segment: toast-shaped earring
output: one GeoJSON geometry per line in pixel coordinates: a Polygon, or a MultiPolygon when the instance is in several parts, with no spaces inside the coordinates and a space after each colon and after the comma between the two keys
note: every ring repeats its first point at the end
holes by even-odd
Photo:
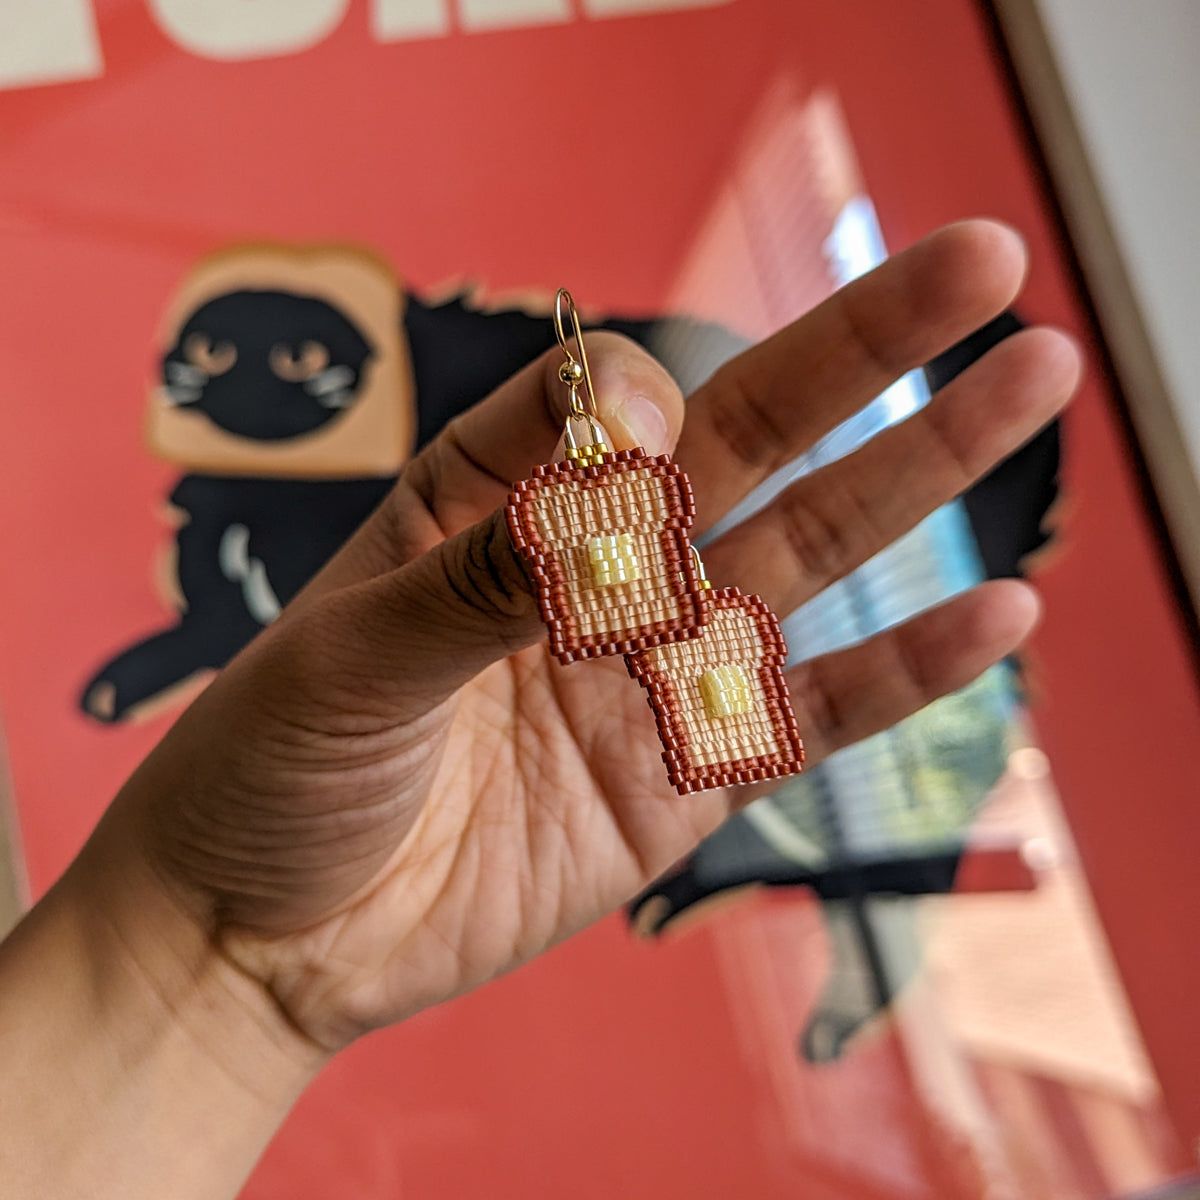
{"type": "MultiPolygon", "coordinates": [[[[722,786],[766,780],[801,771],[805,756],[783,671],[788,652],[778,619],[758,595],[745,595],[736,587],[705,591],[708,615],[702,638],[655,647],[627,655],[626,662],[631,675],[645,687],[656,718],[669,780],[681,794],[722,786]]],[[[705,575],[693,550],[701,580],[705,575]]]]}
{"type": "Polygon", "coordinates": [[[566,357],[558,376],[569,391],[569,410],[564,429],[564,460],[535,467],[530,478],[514,485],[507,508],[507,523],[514,546],[525,559],[537,584],[541,614],[549,627],[551,652],[562,662],[632,652],[700,635],[708,611],[687,536],[696,514],[690,481],[668,455],[649,456],[640,448],[614,452],[600,423],[580,322],[570,293],[561,288],[556,295],[554,319],[556,335],[566,357]],[[574,353],[568,335],[568,324],[574,336],[574,353]]]}

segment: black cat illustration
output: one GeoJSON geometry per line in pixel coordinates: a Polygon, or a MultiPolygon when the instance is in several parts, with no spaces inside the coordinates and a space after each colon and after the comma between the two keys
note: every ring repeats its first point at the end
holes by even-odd
{"type": "Polygon", "coordinates": [[[158,375],[151,387],[147,435],[152,451],[184,469],[168,500],[177,528],[172,559],[178,616],[174,624],[135,643],[102,666],[84,688],[80,704],[89,715],[104,722],[120,721],[170,697],[175,687],[222,666],[281,610],[386,495],[411,447],[415,426],[409,366],[401,326],[402,298],[392,272],[366,255],[338,249],[291,250],[252,247],[216,256],[200,265],[180,291],[165,334],[158,375]]]}

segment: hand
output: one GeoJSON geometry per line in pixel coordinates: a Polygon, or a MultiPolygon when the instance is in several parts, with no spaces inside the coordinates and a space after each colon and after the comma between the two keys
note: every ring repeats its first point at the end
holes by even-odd
{"type": "MultiPolygon", "coordinates": [[[[456,994],[524,961],[626,901],[751,796],[747,789],[679,796],[667,784],[652,716],[619,659],[560,665],[549,658],[531,590],[499,515],[511,482],[552,456],[566,412],[556,353],[532,365],[451,426],[408,467],[386,503],[303,594],[211,684],[128,783],[67,875],[0,949],[1,1173],[16,1197],[55,1195],[204,1198],[233,1194],[295,1097],[327,1058],[358,1035],[456,994]]],[[[766,477],[885,388],[1006,308],[1020,289],[1025,254],[1008,229],[979,221],[943,230],[840,292],[806,317],[727,365],[686,404],[664,372],[630,342],[597,333],[588,342],[603,418],[617,446],[676,451],[698,495],[698,534],[766,477]]],[[[1001,343],[910,418],[841,461],[790,486],[762,513],[705,549],[710,577],[762,594],[782,615],[895,539],[1028,438],[1066,403],[1080,372],[1072,343],[1048,329],[1029,329],[1001,343]]],[[[989,583],[864,644],[793,668],[789,682],[810,762],[894,723],[1013,650],[1035,622],[1036,602],[1024,584],[989,583]]]]}
{"type": "MultiPolygon", "coordinates": [[[[327,1052],[522,963],[627,900],[749,798],[737,789],[679,798],[666,783],[651,712],[619,659],[560,666],[548,656],[532,593],[498,514],[511,482],[552,456],[566,410],[553,352],[455,422],[409,466],[386,504],[293,606],[211,685],[129,784],[108,824],[143,846],[160,879],[229,963],[256,984],[302,1036],[327,1052]]],[[[1017,294],[1025,266],[1018,240],[1004,228],[978,221],[942,231],[837,294],[808,316],[724,367],[685,406],[666,374],[636,347],[610,334],[588,337],[603,417],[619,448],[641,442],[653,453],[674,448],[698,495],[698,534],[758,483],[890,384],[1002,310],[1017,294]]],[[[784,614],[883,548],[1029,437],[1069,398],[1079,371],[1074,348],[1057,332],[1032,328],[1002,343],[915,415],[847,458],[793,485],[761,514],[705,551],[710,578],[760,593],[784,614]]],[[[812,764],[839,747],[889,726],[1012,650],[1035,622],[1036,602],[1022,584],[993,583],[866,644],[803,664],[789,673],[797,717],[812,764]]]]}

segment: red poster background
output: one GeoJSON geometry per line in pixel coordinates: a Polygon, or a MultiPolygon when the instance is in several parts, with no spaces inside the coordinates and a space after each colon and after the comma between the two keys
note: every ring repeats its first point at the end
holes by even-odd
{"type": "MultiPolygon", "coordinates": [[[[140,430],[154,334],[164,303],[198,257],[232,241],[334,239],[377,248],[418,291],[468,279],[492,295],[569,286],[591,309],[658,312],[765,96],[781,81],[803,95],[823,86],[836,92],[892,250],[949,220],[985,212],[1013,222],[1030,238],[1034,265],[1023,313],[1088,335],[978,11],[965,0],[734,0],[723,7],[599,21],[578,16],[568,24],[382,44],[371,38],[364,3],[323,43],[298,55],[240,63],[202,60],[172,44],[139,1],[100,0],[95,7],[107,66],[100,80],[0,92],[0,377],[3,381],[0,627],[0,698],[31,881],[39,894],[68,862],[106,802],[170,719],[111,729],[87,723],[74,706],[78,687],[104,655],[165,620],[149,571],[167,535],[155,512],[176,474],[142,449],[140,430]]],[[[513,977],[352,1049],[307,1095],[246,1193],[251,1197],[668,1196],[941,1196],[936,1132],[924,1131],[887,1047],[869,1051],[857,1070],[878,1082],[878,1109],[844,1132],[867,1155],[882,1124],[912,1122],[925,1181],[888,1190],[824,1173],[819,1156],[801,1158],[730,1015],[715,945],[705,930],[665,947],[636,947],[612,920],[513,977]]],[[[1037,642],[1040,729],[1182,1145],[1200,1135],[1200,1034],[1186,1017],[1200,988],[1200,965],[1189,932],[1198,914],[1193,752],[1200,726],[1195,675],[1103,383],[1094,373],[1068,427],[1066,538],[1043,582],[1049,614],[1037,642]]]]}

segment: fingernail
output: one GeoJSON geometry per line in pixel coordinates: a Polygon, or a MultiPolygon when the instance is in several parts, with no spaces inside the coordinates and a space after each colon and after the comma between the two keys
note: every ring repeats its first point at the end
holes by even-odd
{"type": "Polygon", "coordinates": [[[666,419],[660,408],[647,397],[638,395],[626,399],[617,410],[615,416],[616,422],[623,426],[631,445],[641,446],[650,455],[662,454],[668,450],[668,428],[666,419]]]}

